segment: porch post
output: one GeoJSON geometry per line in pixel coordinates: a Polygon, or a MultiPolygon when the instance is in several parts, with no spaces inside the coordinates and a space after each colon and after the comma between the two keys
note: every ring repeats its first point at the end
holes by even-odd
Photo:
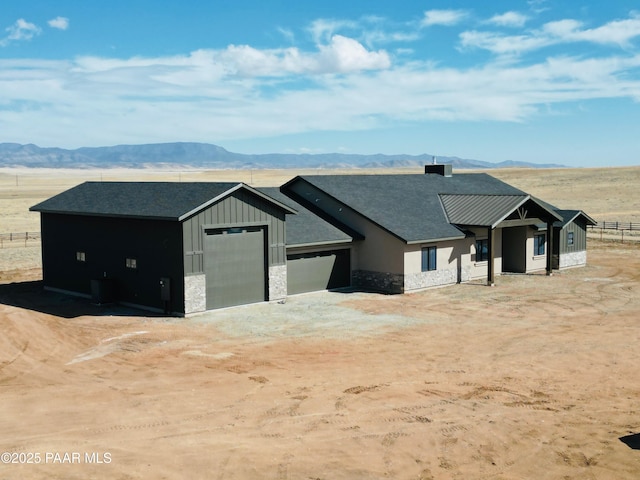
{"type": "Polygon", "coordinates": [[[553,221],[547,223],[547,239],[546,252],[547,256],[546,261],[546,274],[549,276],[553,275],[553,253],[554,249],[553,248],[554,244],[553,225],[553,221]]]}
{"type": "Polygon", "coordinates": [[[495,263],[494,232],[494,228],[490,227],[488,229],[488,245],[487,282],[487,286],[495,286],[495,263]]]}

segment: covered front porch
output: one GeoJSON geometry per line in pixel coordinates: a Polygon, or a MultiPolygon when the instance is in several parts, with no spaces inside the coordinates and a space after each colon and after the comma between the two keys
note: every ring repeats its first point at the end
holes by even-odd
{"type": "Polygon", "coordinates": [[[552,275],[553,267],[552,245],[554,244],[553,233],[553,223],[561,219],[559,215],[529,195],[440,195],[441,201],[450,222],[464,230],[472,230],[479,239],[476,243],[476,256],[480,255],[487,262],[486,284],[494,287],[496,274],[496,231],[502,231],[500,272],[512,272],[521,273],[544,269],[548,275],[552,275]],[[534,226],[546,223],[547,228],[545,233],[535,233],[534,226]],[[486,231],[486,238],[478,233],[486,231]]]}

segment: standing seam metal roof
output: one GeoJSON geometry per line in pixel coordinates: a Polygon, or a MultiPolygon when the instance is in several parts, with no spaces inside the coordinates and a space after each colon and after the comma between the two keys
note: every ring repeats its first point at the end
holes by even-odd
{"type": "Polygon", "coordinates": [[[451,223],[459,225],[476,226],[495,226],[508,215],[530,198],[528,195],[459,195],[441,194],[440,198],[448,218],[451,223]]]}

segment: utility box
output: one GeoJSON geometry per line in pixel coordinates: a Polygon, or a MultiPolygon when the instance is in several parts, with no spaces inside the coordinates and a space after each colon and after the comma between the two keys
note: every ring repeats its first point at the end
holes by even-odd
{"type": "Polygon", "coordinates": [[[166,277],[162,277],[160,280],[160,288],[161,300],[167,302],[171,301],[171,283],[170,278],[166,277]]]}
{"type": "Polygon", "coordinates": [[[113,303],[115,300],[115,283],[113,279],[105,278],[91,279],[91,293],[92,303],[100,305],[113,303]]]}

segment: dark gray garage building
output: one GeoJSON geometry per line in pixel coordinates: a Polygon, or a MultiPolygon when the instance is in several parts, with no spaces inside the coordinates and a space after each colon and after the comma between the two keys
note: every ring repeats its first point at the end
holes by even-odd
{"type": "Polygon", "coordinates": [[[152,310],[180,315],[222,307],[284,298],[287,293],[287,274],[285,240],[285,215],[296,210],[243,183],[99,182],[86,182],[30,208],[41,213],[44,288],[90,297],[99,302],[115,301],[152,310]]]}

